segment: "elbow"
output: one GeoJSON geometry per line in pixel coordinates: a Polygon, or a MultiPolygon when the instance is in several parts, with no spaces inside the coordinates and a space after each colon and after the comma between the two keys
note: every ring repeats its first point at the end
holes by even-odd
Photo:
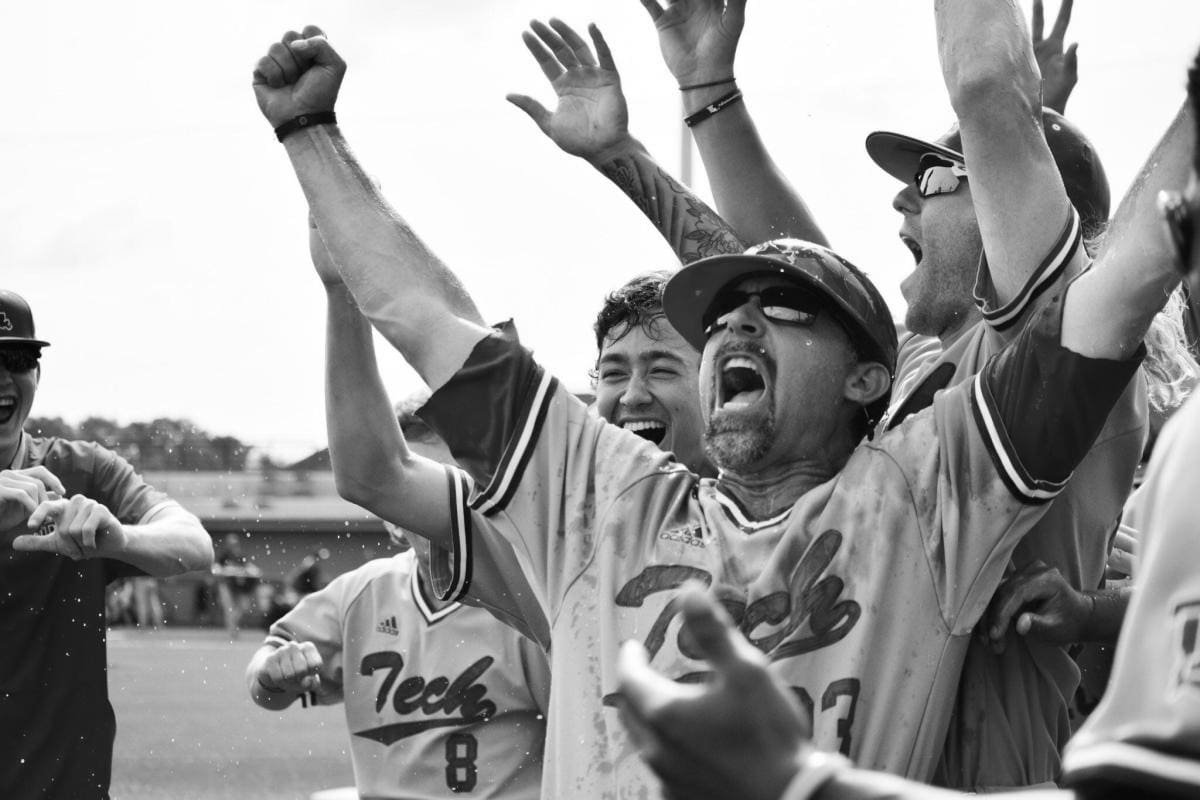
{"type": "Polygon", "coordinates": [[[1031,53],[1011,48],[1003,51],[952,59],[944,75],[951,105],[960,118],[999,112],[1009,114],[1013,104],[1041,110],[1041,77],[1031,53]]]}
{"type": "Polygon", "coordinates": [[[175,556],[156,577],[168,577],[195,571],[210,571],[214,561],[214,549],[212,539],[196,517],[188,521],[186,540],[175,556]]]}
{"type": "Polygon", "coordinates": [[[376,513],[376,509],[379,504],[382,494],[381,490],[374,486],[352,476],[338,474],[335,470],[335,487],[338,494],[341,498],[372,513],[376,513]]]}

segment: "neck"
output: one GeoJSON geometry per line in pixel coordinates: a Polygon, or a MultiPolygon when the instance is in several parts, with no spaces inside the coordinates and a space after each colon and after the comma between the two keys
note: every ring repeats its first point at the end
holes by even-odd
{"type": "Polygon", "coordinates": [[[944,351],[978,321],[982,319],[982,315],[973,304],[970,311],[958,318],[956,322],[939,333],[938,338],[944,351]]]}
{"type": "Polygon", "coordinates": [[[809,490],[827,481],[837,473],[841,466],[826,462],[803,461],[774,466],[752,473],[740,473],[732,471],[722,471],[718,478],[718,485],[723,491],[737,499],[749,516],[756,520],[769,519],[795,504],[809,490]]]}
{"type": "Polygon", "coordinates": [[[18,434],[11,442],[0,446],[0,469],[8,469],[13,468],[16,455],[18,451],[23,434],[18,434]]]}

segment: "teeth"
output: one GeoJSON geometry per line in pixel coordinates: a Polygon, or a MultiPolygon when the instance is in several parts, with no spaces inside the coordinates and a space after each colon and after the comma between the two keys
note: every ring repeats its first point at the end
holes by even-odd
{"type": "Polygon", "coordinates": [[[627,421],[622,424],[623,429],[635,432],[656,429],[665,429],[665,424],[657,421],[627,421]]]}
{"type": "Polygon", "coordinates": [[[726,361],[723,367],[725,371],[737,368],[748,369],[758,374],[758,367],[753,361],[745,357],[734,357],[726,361]]]}
{"type": "Polygon", "coordinates": [[[16,405],[16,399],[9,397],[0,397],[0,407],[8,406],[12,405],[16,405]]]}

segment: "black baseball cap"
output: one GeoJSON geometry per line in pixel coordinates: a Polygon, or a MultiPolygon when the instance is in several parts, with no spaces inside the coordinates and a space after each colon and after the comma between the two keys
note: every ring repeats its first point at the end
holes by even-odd
{"type": "Polygon", "coordinates": [[[896,328],[889,309],[873,283],[848,261],[825,247],[797,239],[777,239],[753,246],[741,254],[711,256],[687,265],[668,280],[663,290],[663,308],[668,320],[684,339],[701,351],[707,342],[701,318],[720,292],[750,276],[779,274],[827,298],[834,314],[844,323],[862,354],[884,365],[893,374],[898,350],[896,328]]]}
{"type": "Polygon", "coordinates": [[[0,289],[0,347],[13,346],[40,347],[50,346],[48,342],[36,338],[32,314],[29,304],[19,295],[11,291],[0,289]]]}
{"type": "MultiPolygon", "coordinates": [[[[1079,129],[1060,114],[1049,108],[1042,108],[1043,128],[1047,143],[1058,167],[1069,198],[1079,214],[1086,231],[1106,222],[1109,216],[1111,199],[1107,176],[1095,148],[1079,129]]],[[[877,165],[905,184],[912,183],[918,170],[921,157],[928,153],[935,153],[966,167],[960,132],[957,124],[935,142],[929,142],[894,132],[877,131],[868,135],[866,141],[867,152],[877,165]]]]}

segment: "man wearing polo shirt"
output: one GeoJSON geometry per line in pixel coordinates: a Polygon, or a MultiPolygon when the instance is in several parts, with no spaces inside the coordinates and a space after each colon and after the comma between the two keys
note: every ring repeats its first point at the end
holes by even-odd
{"type": "Polygon", "coordinates": [[[18,294],[0,289],[0,466],[0,634],[0,796],[10,800],[57,798],[87,800],[108,797],[115,723],[107,692],[104,587],[114,578],[142,574],[164,576],[211,567],[212,542],[196,518],[168,497],[146,485],[123,458],[92,442],[33,437],[23,432],[39,384],[41,350],[49,343],[36,337],[30,307],[18,294]]]}

